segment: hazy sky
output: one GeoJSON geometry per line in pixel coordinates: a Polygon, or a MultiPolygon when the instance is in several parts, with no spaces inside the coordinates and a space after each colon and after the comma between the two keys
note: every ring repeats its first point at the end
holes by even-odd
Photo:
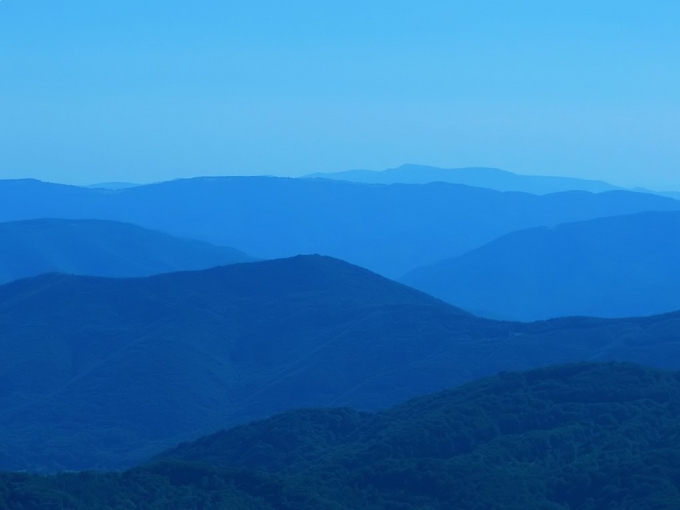
{"type": "Polygon", "coordinates": [[[575,176],[608,180],[616,184],[680,190],[680,1],[535,0],[300,1],[0,0],[0,178],[31,177],[74,184],[113,181],[147,182],[197,175],[264,174],[291,175],[358,168],[381,169],[411,162],[447,167],[494,166],[520,173],[575,176]]]}

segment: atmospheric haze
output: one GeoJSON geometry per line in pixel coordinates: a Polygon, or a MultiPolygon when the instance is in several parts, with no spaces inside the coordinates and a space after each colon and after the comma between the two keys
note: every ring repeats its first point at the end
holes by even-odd
{"type": "Polygon", "coordinates": [[[0,145],[2,178],[32,177],[55,182],[86,184],[114,181],[151,182],[201,175],[295,175],[362,168],[378,170],[410,162],[444,167],[491,166],[525,174],[557,175],[604,180],[620,186],[680,190],[680,95],[680,33],[680,6],[674,2],[629,2],[433,1],[425,3],[351,0],[339,3],[254,1],[246,3],[151,1],[86,2],[82,0],[1,1],[0,7],[0,145]]]}

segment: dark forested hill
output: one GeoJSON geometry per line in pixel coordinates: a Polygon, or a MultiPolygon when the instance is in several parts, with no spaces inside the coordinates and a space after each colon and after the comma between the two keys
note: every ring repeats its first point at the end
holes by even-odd
{"type": "Polygon", "coordinates": [[[349,410],[307,410],[278,415],[269,420],[222,432],[176,448],[160,457],[266,471],[315,481],[319,493],[332,501],[337,496],[348,508],[362,500],[365,508],[392,508],[408,504],[430,508],[553,509],[628,508],[676,508],[680,503],[680,447],[676,441],[680,432],[680,374],[621,364],[582,364],[552,367],[523,373],[506,373],[452,390],[423,397],[374,415],[360,415],[349,410]]]}
{"type": "Polygon", "coordinates": [[[405,276],[402,281],[458,306],[483,314],[520,320],[532,320],[571,315],[619,317],[657,314],[680,309],[680,212],[649,212],[560,225],[553,228],[535,228],[511,233],[459,257],[416,270],[405,276]]]}
{"type": "Polygon", "coordinates": [[[307,256],[135,279],[113,279],[49,274],[0,286],[0,339],[4,356],[0,359],[0,467],[8,469],[74,469],[128,465],[173,443],[224,426],[303,406],[350,406],[366,410],[380,409],[400,401],[497,372],[581,360],[629,360],[667,368],[680,368],[680,314],[621,320],[574,318],[529,324],[496,322],[476,317],[426,295],[347,263],[326,257],[307,256]]]}
{"type": "Polygon", "coordinates": [[[316,179],[293,179],[266,177],[224,177],[180,180],[119,190],[88,189],[26,180],[0,181],[0,221],[50,217],[85,219],[92,218],[122,221],[180,236],[238,248],[255,257],[273,258],[315,253],[333,256],[395,278],[415,268],[459,255],[514,230],[651,210],[680,210],[680,201],[648,194],[619,191],[604,193],[570,192],[539,196],[523,193],[504,193],[487,189],[444,183],[420,185],[372,185],[316,179]]]}
{"type": "Polygon", "coordinates": [[[676,510],[680,505],[680,374],[625,364],[595,364],[581,363],[516,373],[504,373],[454,389],[418,398],[376,414],[359,413],[346,408],[298,410],[208,436],[167,451],[150,462],[123,473],[67,473],[48,477],[15,473],[0,473],[0,507],[15,510],[31,508],[87,510],[143,508],[300,510],[305,509],[340,510],[426,509],[497,510],[676,510]]]}
{"type": "Polygon", "coordinates": [[[175,237],[129,224],[99,220],[80,220],[40,219],[0,223],[0,283],[49,272],[116,277],[146,276],[166,272],[202,269],[241,262],[253,261],[251,257],[235,249],[213,245],[203,242],[175,237]]]}

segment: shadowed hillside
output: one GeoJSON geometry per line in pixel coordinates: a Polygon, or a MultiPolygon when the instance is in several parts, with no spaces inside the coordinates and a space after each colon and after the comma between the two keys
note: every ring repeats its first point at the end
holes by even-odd
{"type": "Polygon", "coordinates": [[[0,331],[4,355],[0,361],[0,467],[15,469],[74,469],[129,465],[171,444],[228,425],[302,406],[351,406],[366,410],[380,409],[410,398],[500,371],[582,360],[629,360],[667,368],[680,368],[680,314],[625,320],[563,319],[534,324],[504,323],[477,318],[431,297],[341,261],[325,257],[307,256],[135,279],[112,279],[51,274],[0,286],[0,331]]]}
{"type": "Polygon", "coordinates": [[[0,181],[0,221],[50,217],[82,219],[94,218],[121,221],[183,237],[198,239],[222,246],[233,246],[255,257],[274,258],[314,253],[336,257],[394,278],[418,267],[462,254],[517,229],[653,210],[680,210],[680,201],[648,194],[619,191],[604,193],[570,192],[539,196],[522,193],[507,193],[453,184],[435,183],[424,185],[371,185],[316,179],[293,179],[266,177],[225,177],[180,180],[119,190],[87,189],[28,180],[0,181]]]}
{"type": "Polygon", "coordinates": [[[359,413],[350,409],[310,409],[293,411],[186,443],[124,473],[68,473],[46,477],[14,473],[0,473],[0,507],[11,509],[39,508],[85,510],[142,508],[155,509],[283,509],[372,510],[395,509],[544,510],[676,510],[680,504],[680,375],[676,372],[666,372],[625,364],[582,364],[515,373],[504,373],[454,389],[418,398],[376,414],[359,413]]]}
{"type": "Polygon", "coordinates": [[[42,219],[0,223],[0,283],[49,272],[114,277],[146,276],[166,272],[203,269],[222,265],[253,261],[251,257],[237,250],[188,239],[177,238],[160,232],[148,230],[134,225],[102,220],[77,220],[42,219]]]}
{"type": "Polygon", "coordinates": [[[617,502],[620,508],[672,508],[680,503],[679,474],[680,447],[676,441],[680,427],[680,378],[677,372],[662,372],[624,364],[555,366],[525,373],[506,373],[452,390],[419,398],[375,415],[363,415],[347,410],[309,410],[292,412],[243,427],[228,430],[179,447],[159,457],[265,471],[310,480],[320,496],[333,500],[339,496],[347,507],[388,508],[392,505],[419,504],[431,508],[455,508],[556,509],[612,508],[617,502]]]}
{"type": "Polygon", "coordinates": [[[605,317],[620,317],[657,314],[680,309],[680,212],[649,212],[561,225],[553,228],[535,228],[509,234],[461,256],[410,272],[401,281],[463,308],[484,314],[518,320],[533,320],[572,315],[585,315],[605,317]]]}

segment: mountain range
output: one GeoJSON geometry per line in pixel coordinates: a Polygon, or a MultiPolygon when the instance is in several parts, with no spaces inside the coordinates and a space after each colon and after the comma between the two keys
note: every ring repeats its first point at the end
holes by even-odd
{"type": "MultiPolygon", "coordinates": [[[[471,167],[447,169],[422,165],[406,164],[399,167],[380,171],[364,170],[354,170],[335,172],[308,174],[305,178],[315,178],[377,184],[425,184],[435,182],[444,182],[485,188],[501,191],[525,192],[539,195],[569,191],[586,191],[594,193],[627,189],[603,181],[555,176],[529,175],[519,174],[495,168],[479,167],[471,167]]],[[[680,192],[658,192],[638,187],[628,190],[662,195],[680,200],[680,192]]]]}
{"type": "Polygon", "coordinates": [[[217,246],[195,240],[179,238],[163,233],[142,228],[134,225],[102,220],[83,220],[39,219],[0,223],[0,283],[50,272],[113,277],[132,277],[184,270],[193,270],[254,260],[243,252],[230,248],[217,246]]]}
{"type": "Polygon", "coordinates": [[[517,320],[536,320],[569,315],[584,315],[606,317],[620,317],[658,314],[680,309],[680,212],[646,212],[559,225],[551,228],[542,227],[522,230],[508,234],[464,255],[413,271],[403,277],[402,282],[478,314],[517,320]]]}
{"type": "Polygon", "coordinates": [[[406,164],[401,166],[380,171],[362,170],[354,170],[335,172],[310,174],[304,177],[376,184],[425,184],[435,182],[444,182],[491,189],[499,191],[525,192],[540,195],[568,191],[585,191],[596,193],[624,189],[603,181],[551,176],[523,175],[496,168],[478,167],[471,167],[447,169],[423,165],[406,164]]]}
{"type": "Polygon", "coordinates": [[[4,355],[0,362],[0,468],[38,470],[85,469],[129,466],[172,444],[223,427],[294,408],[316,406],[351,406],[361,410],[375,410],[500,371],[585,360],[635,361],[662,368],[680,368],[680,314],[614,320],[570,318],[527,324],[481,319],[420,292],[341,261],[321,256],[302,256],[289,259],[239,264],[200,271],[164,274],[145,278],[121,279],[52,274],[16,281],[0,287],[0,330],[4,355]]]}
{"type": "Polygon", "coordinates": [[[236,248],[258,258],[275,258],[316,253],[340,258],[392,278],[397,278],[416,268],[457,256],[515,230],[652,210],[680,210],[680,201],[648,194],[618,191],[597,194],[575,191],[540,196],[524,193],[509,193],[449,183],[374,185],[315,179],[293,179],[266,177],[224,177],[187,179],[117,190],[91,189],[45,183],[32,180],[0,181],[0,222],[51,217],[74,219],[105,219],[129,223],[179,236],[236,248]]]}

